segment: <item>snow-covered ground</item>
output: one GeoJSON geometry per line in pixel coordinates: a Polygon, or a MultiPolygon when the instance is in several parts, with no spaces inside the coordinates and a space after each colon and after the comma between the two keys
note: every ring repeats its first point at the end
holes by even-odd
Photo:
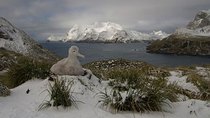
{"type": "MultiPolygon", "coordinates": [[[[11,90],[11,95],[7,97],[0,97],[0,117],[3,118],[135,118],[193,118],[210,118],[210,105],[206,101],[194,100],[189,100],[181,102],[176,102],[171,104],[171,107],[165,105],[166,112],[156,112],[144,113],[122,112],[114,113],[108,110],[101,107],[98,103],[99,97],[97,93],[104,90],[107,86],[107,82],[103,81],[100,83],[98,78],[93,75],[90,79],[84,76],[59,76],[59,79],[65,79],[68,81],[74,81],[73,92],[74,90],[74,96],[78,101],[82,101],[83,103],[77,102],[78,108],[72,107],[65,109],[59,107],[59,109],[51,107],[50,108],[39,111],[38,110],[39,105],[45,100],[48,100],[49,97],[47,91],[45,91],[49,86],[50,81],[46,80],[40,80],[36,79],[28,81],[25,83],[11,90]],[[25,94],[28,88],[30,90],[29,94],[25,94]]],[[[180,80],[178,73],[172,72],[172,76],[169,77],[171,81],[176,79],[180,80]]]]}
{"type": "Polygon", "coordinates": [[[191,83],[186,81],[187,77],[188,76],[182,76],[182,72],[178,71],[179,72],[173,71],[170,72],[171,76],[169,77],[168,78],[169,82],[172,83],[177,83],[177,85],[182,87],[184,89],[194,92],[199,92],[199,90],[196,86],[191,83]]]}

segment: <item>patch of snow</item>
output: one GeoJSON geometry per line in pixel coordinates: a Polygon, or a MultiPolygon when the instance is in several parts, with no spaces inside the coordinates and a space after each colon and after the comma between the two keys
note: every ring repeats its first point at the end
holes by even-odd
{"type": "Polygon", "coordinates": [[[200,28],[193,30],[185,28],[180,28],[176,29],[176,30],[174,34],[182,35],[189,36],[210,36],[210,26],[205,26],[207,27],[200,28]]]}
{"type": "Polygon", "coordinates": [[[208,113],[209,109],[206,105],[206,102],[204,101],[196,100],[192,99],[190,100],[189,100],[181,102],[177,102],[173,104],[172,109],[172,113],[175,113],[173,117],[182,118],[206,118],[210,117],[210,114],[208,113]]]}
{"type": "Polygon", "coordinates": [[[168,77],[168,81],[171,83],[178,83],[176,84],[184,89],[194,92],[199,92],[199,89],[194,85],[192,83],[186,82],[187,76],[179,76],[181,75],[180,72],[172,71],[170,72],[171,76],[168,77]]]}
{"type": "Polygon", "coordinates": [[[206,68],[202,67],[196,67],[197,73],[202,76],[208,76],[208,70],[206,68]]]}
{"type": "Polygon", "coordinates": [[[160,30],[161,31],[153,31],[151,34],[150,32],[150,36],[153,38],[151,39],[161,39],[165,38],[169,36],[170,35],[166,33],[160,30]]]}
{"type": "Polygon", "coordinates": [[[209,68],[200,67],[196,67],[196,70],[197,74],[198,74],[204,77],[205,79],[210,81],[210,72],[209,68]]]}

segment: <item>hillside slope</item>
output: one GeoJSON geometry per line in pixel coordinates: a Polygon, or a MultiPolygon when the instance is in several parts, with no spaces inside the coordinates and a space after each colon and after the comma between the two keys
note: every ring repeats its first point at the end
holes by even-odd
{"type": "Polygon", "coordinates": [[[148,46],[147,48],[147,52],[154,53],[176,54],[193,55],[210,55],[210,10],[204,10],[197,13],[197,14],[194,19],[194,20],[189,23],[186,27],[187,28],[181,28],[177,29],[174,33],[160,41],[160,40],[155,41],[148,46]]]}
{"type": "Polygon", "coordinates": [[[14,52],[22,54],[26,56],[29,56],[36,59],[40,59],[55,60],[57,57],[53,54],[47,50],[45,49],[28,35],[23,31],[17,28],[4,18],[2,17],[0,17],[0,48],[2,48],[10,51],[14,51],[14,52]]]}

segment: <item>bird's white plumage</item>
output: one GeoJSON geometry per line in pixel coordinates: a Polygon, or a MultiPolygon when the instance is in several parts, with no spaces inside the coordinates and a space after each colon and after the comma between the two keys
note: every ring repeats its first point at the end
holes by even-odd
{"type": "Polygon", "coordinates": [[[85,57],[79,53],[79,48],[76,46],[71,46],[71,48],[69,48],[69,53],[68,57],[61,60],[56,63],[52,66],[50,70],[52,70],[50,71],[57,75],[74,75],[76,76],[85,74],[84,73],[84,71],[78,59],[78,55],[80,57],[85,57]]]}

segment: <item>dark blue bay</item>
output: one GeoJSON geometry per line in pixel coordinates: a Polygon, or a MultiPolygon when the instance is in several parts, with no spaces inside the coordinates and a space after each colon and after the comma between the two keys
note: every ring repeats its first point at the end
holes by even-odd
{"type": "Polygon", "coordinates": [[[210,57],[200,56],[194,56],[172,55],[158,54],[154,54],[146,53],[146,48],[147,44],[145,43],[140,43],[120,44],[113,44],[93,43],[72,43],[52,42],[45,42],[40,44],[42,45],[42,46],[62,57],[66,57],[68,53],[68,49],[73,45],[77,45],[80,49],[80,53],[86,56],[84,57],[86,58],[80,60],[83,64],[86,63],[98,60],[111,59],[122,58],[132,60],[137,60],[144,61],[157,66],[172,66],[191,65],[210,64],[210,57]]]}

